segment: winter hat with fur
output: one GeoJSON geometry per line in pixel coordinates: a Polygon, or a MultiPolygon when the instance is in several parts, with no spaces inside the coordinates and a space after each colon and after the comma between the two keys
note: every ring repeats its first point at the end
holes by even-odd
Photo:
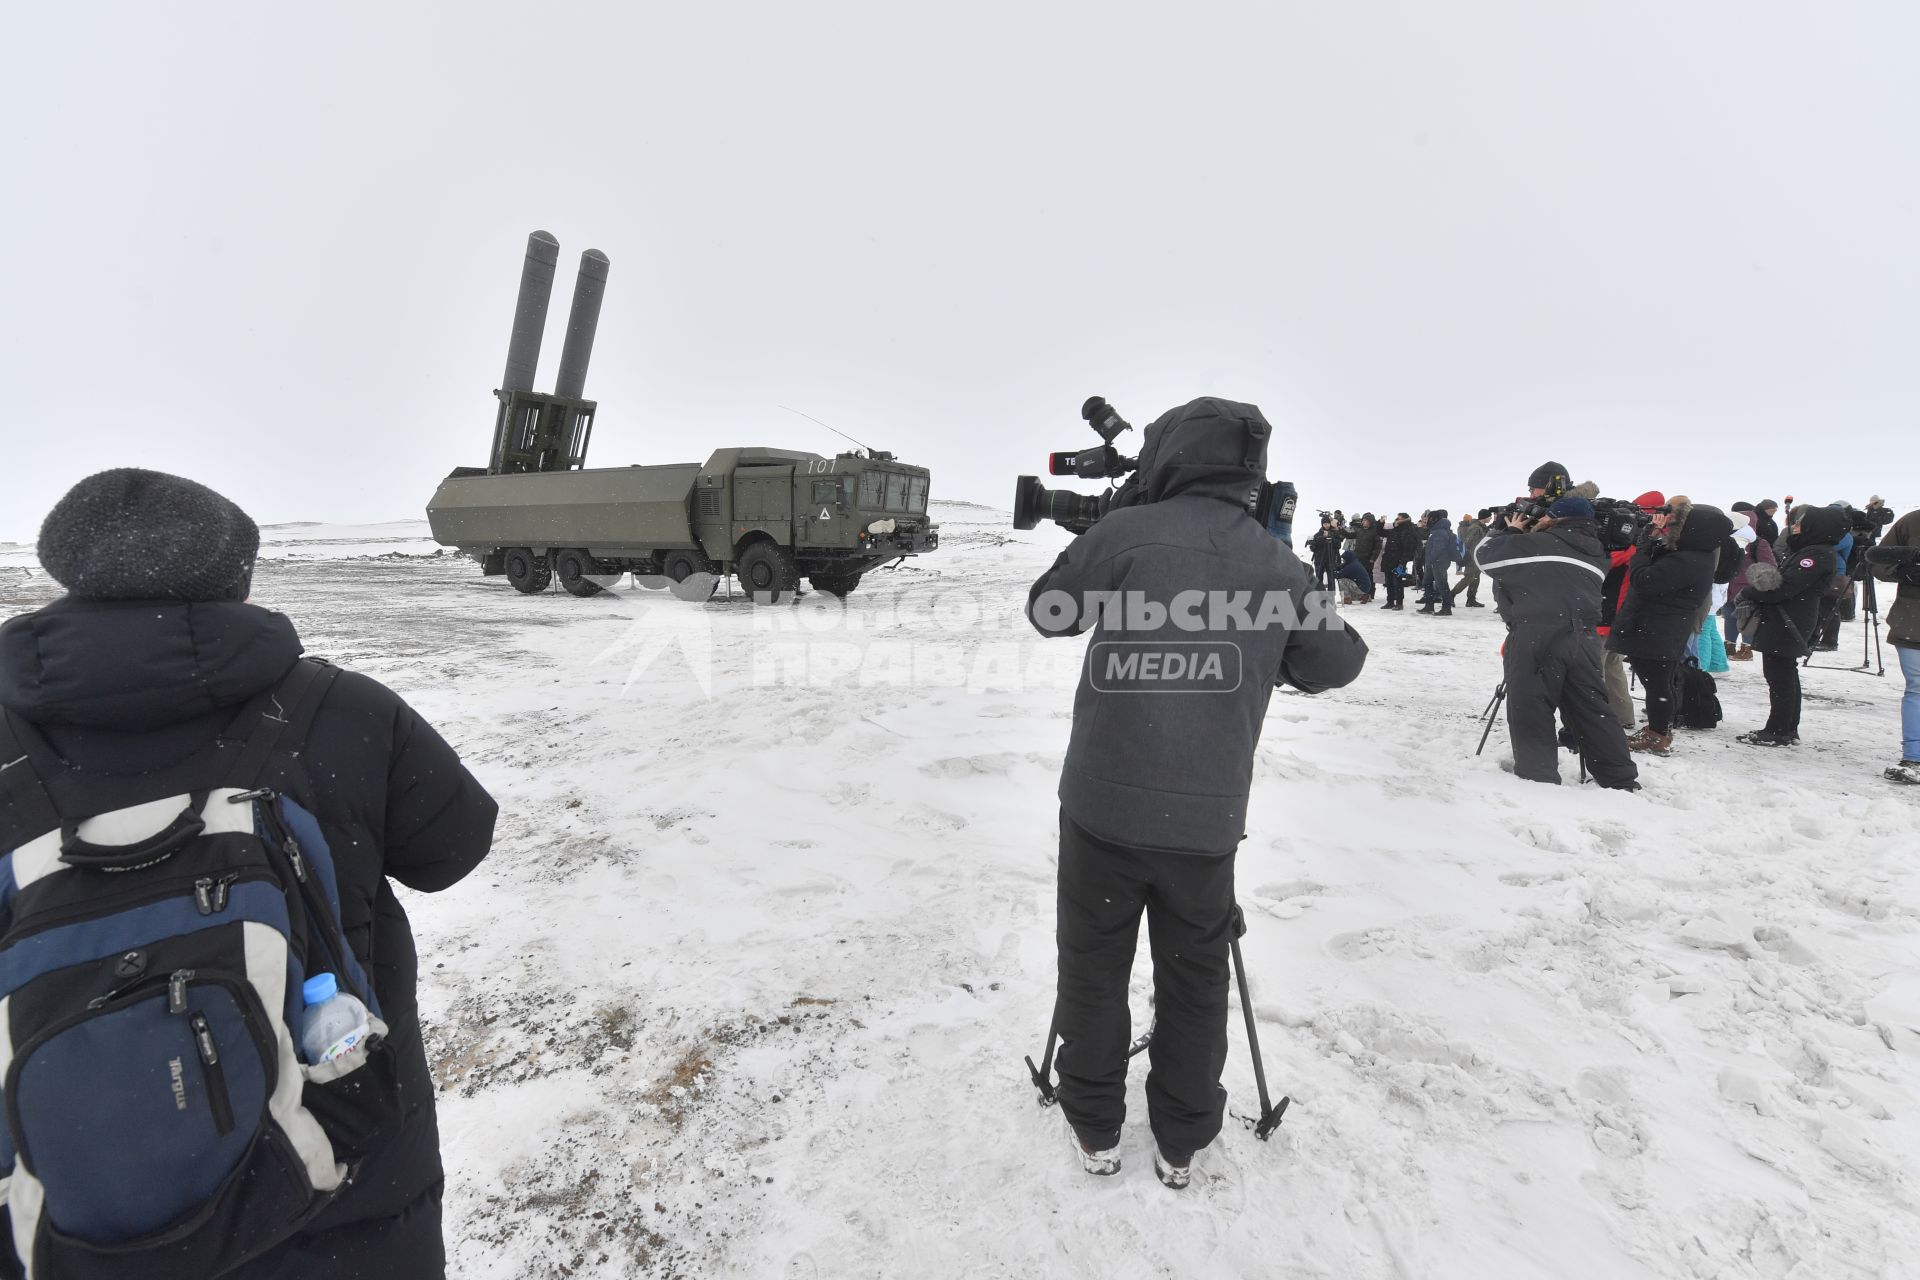
{"type": "Polygon", "coordinates": [[[82,480],[58,502],[42,524],[37,553],[44,569],[76,598],[96,600],[241,601],[247,597],[259,544],[258,527],[240,508],[216,492],[190,479],[137,468],[108,470],[82,480]]]}

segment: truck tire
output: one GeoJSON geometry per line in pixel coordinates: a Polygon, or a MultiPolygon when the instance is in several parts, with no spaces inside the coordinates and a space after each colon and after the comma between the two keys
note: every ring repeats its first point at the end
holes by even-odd
{"type": "Polygon", "coordinates": [[[510,548],[505,552],[503,567],[508,580],[514,589],[524,594],[538,594],[545,591],[551,583],[552,571],[546,559],[535,555],[529,548],[510,548]]]}
{"type": "Polygon", "coordinates": [[[713,597],[719,585],[719,577],[713,573],[704,558],[688,551],[667,554],[663,561],[664,573],[676,598],[701,603],[713,597]]]}
{"type": "Polygon", "coordinates": [[[756,541],[741,552],[735,566],[735,572],[743,588],[754,602],[760,604],[782,603],[791,599],[798,587],[798,571],[792,556],[787,550],[769,541],[756,541]]]}
{"type": "Polygon", "coordinates": [[[565,592],[578,597],[588,597],[599,594],[604,586],[595,580],[596,576],[605,577],[599,572],[600,567],[586,552],[576,549],[566,549],[554,553],[554,572],[565,592]]]}
{"type": "Polygon", "coordinates": [[[816,589],[839,598],[844,598],[860,583],[862,574],[814,574],[809,577],[810,584],[816,589]]]}

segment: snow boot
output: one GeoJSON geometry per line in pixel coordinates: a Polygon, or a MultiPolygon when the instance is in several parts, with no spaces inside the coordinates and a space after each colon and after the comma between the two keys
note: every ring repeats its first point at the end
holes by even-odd
{"type": "Polygon", "coordinates": [[[1649,753],[1662,756],[1670,754],[1672,743],[1672,733],[1659,733],[1648,726],[1628,739],[1628,746],[1632,751],[1649,753]]]}
{"type": "Polygon", "coordinates": [[[1156,1144],[1154,1155],[1154,1165],[1156,1175],[1163,1185],[1175,1190],[1185,1189],[1189,1185],[1191,1177],[1191,1157],[1181,1160],[1176,1160],[1170,1157],[1156,1144]]]}
{"type": "Polygon", "coordinates": [[[1920,760],[1902,760],[1899,764],[1887,769],[1883,775],[1888,781],[1904,785],[1920,785],[1920,760]]]}
{"type": "Polygon", "coordinates": [[[1476,609],[1487,607],[1484,603],[1469,599],[1462,607],[1476,609]]]}
{"type": "Polygon", "coordinates": [[[1435,612],[1435,606],[1429,603],[1419,607],[1418,612],[1422,614],[1433,615],[1435,612]]]}
{"type": "Polygon", "coordinates": [[[1797,745],[1799,740],[1797,735],[1781,733],[1770,729],[1763,729],[1740,735],[1737,740],[1750,746],[1767,747],[1787,747],[1797,745]]]}
{"type": "Polygon", "coordinates": [[[1097,1151],[1089,1149],[1069,1125],[1069,1137],[1086,1173],[1096,1176],[1113,1176],[1121,1170],[1120,1152],[1118,1147],[1097,1151]]]}

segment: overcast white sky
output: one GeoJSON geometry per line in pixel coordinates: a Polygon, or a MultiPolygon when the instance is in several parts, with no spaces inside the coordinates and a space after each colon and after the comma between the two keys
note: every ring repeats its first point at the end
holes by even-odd
{"type": "Polygon", "coordinates": [[[597,246],[614,263],[587,393],[602,404],[593,460],[603,465],[700,459],[713,447],[761,443],[834,452],[841,441],[775,406],[787,403],[933,470],[935,494],[1007,504],[1012,476],[1093,439],[1076,418],[1083,397],[1103,393],[1136,424],[1201,393],[1258,402],[1277,426],[1273,473],[1298,482],[1304,507],[1454,508],[1506,498],[1549,455],[1624,495],[1654,486],[1717,502],[1794,494],[1920,505],[1920,4],[1594,3],[905,4],[1,4],[0,378],[6,399],[0,538],[31,539],[52,500],[84,473],[119,464],[183,471],[225,490],[262,520],[414,517],[450,466],[484,462],[526,232],[545,227],[562,241],[562,269],[539,386],[549,390],[578,251],[597,246]]]}

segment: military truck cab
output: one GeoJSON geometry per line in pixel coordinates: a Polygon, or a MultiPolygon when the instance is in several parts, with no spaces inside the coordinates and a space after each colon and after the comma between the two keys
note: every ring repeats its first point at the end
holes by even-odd
{"type": "Polygon", "coordinates": [[[734,573],[755,598],[792,592],[803,575],[817,588],[842,597],[854,589],[865,572],[887,561],[937,549],[939,532],[927,514],[929,472],[898,463],[888,454],[843,453],[833,458],[798,451],[756,448],[717,450],[702,469],[694,489],[694,528],[709,558],[721,571],[734,573]]]}

